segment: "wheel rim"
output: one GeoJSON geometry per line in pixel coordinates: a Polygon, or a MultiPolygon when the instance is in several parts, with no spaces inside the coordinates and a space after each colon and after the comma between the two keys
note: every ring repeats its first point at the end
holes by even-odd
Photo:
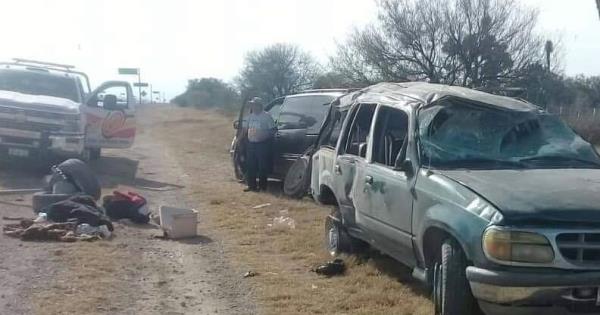
{"type": "Polygon", "coordinates": [[[335,223],[331,222],[327,232],[328,236],[328,250],[330,254],[330,255],[335,256],[337,255],[339,246],[339,231],[335,223]]]}
{"type": "Polygon", "coordinates": [[[434,266],[433,277],[433,301],[435,309],[435,314],[438,315],[442,314],[442,281],[441,283],[442,275],[442,268],[440,264],[436,262],[434,266]]]}

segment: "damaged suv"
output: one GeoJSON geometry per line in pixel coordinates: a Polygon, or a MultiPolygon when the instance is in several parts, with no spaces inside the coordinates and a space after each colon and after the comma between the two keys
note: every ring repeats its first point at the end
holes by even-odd
{"type": "Polygon", "coordinates": [[[527,102],[463,88],[423,83],[383,83],[344,96],[334,103],[317,142],[319,148],[312,156],[311,192],[317,201],[337,206],[326,219],[326,236],[329,251],[333,254],[367,243],[412,268],[414,276],[432,288],[436,315],[469,315],[482,310],[488,314],[555,314],[600,313],[600,159],[593,146],[583,140],[558,118],[527,102]]]}

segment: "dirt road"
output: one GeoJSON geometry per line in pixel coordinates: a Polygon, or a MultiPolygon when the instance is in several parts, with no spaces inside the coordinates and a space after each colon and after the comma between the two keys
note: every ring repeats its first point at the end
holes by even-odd
{"type": "MultiPolygon", "coordinates": [[[[233,269],[222,253],[221,244],[210,235],[200,231],[200,237],[180,242],[151,238],[162,233],[156,227],[117,223],[113,240],[90,243],[46,243],[22,242],[0,234],[0,314],[255,314],[250,291],[241,280],[242,271],[233,269]]],[[[105,192],[109,193],[116,188],[132,188],[146,196],[155,210],[161,204],[180,206],[199,207],[188,202],[179,186],[186,185],[185,172],[151,135],[151,127],[155,122],[141,118],[141,128],[135,147],[130,150],[108,151],[93,167],[100,176],[105,192]],[[161,189],[166,191],[147,190],[143,188],[161,189]]],[[[41,175],[23,170],[5,169],[0,172],[0,187],[7,188],[36,187],[42,182],[41,175]]],[[[32,216],[29,196],[5,196],[0,198],[0,216],[32,216]]]]}
{"type": "MultiPolygon", "coordinates": [[[[117,223],[114,240],[91,243],[60,244],[54,243],[25,243],[0,235],[0,284],[0,314],[254,314],[432,314],[431,306],[426,293],[410,278],[410,271],[390,259],[372,253],[360,257],[345,257],[349,269],[343,277],[322,278],[309,271],[314,265],[329,259],[323,249],[323,219],[329,209],[318,206],[308,199],[299,202],[281,197],[278,183],[272,183],[270,194],[240,193],[243,187],[233,179],[228,153],[232,132],[231,126],[232,118],[213,112],[162,106],[156,106],[141,110],[139,122],[141,126],[135,147],[130,150],[107,151],[101,160],[92,165],[100,175],[107,194],[117,187],[131,187],[148,197],[154,210],[160,204],[192,207],[200,211],[199,238],[181,242],[152,239],[161,232],[154,228],[117,223]],[[276,217],[288,217],[294,220],[294,226],[272,226],[276,217]],[[255,271],[256,277],[242,278],[245,271],[255,271]]],[[[40,176],[25,171],[1,170],[0,186],[7,188],[29,187],[40,182],[40,176]]],[[[28,196],[0,197],[0,216],[30,216],[28,196]]]]}

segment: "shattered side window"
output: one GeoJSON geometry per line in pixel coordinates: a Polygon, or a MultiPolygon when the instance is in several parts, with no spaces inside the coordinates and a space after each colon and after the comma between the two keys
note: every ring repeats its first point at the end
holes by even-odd
{"type": "Polygon", "coordinates": [[[448,100],[437,105],[422,110],[419,115],[419,126],[420,148],[424,165],[443,167],[464,167],[475,166],[511,168],[518,167],[547,167],[588,165],[600,162],[592,146],[583,140],[558,118],[541,112],[527,112],[511,111],[469,103],[458,100],[448,100]]]}

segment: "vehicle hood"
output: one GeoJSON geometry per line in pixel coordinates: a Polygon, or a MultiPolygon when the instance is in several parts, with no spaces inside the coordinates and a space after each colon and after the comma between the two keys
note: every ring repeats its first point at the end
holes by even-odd
{"type": "Polygon", "coordinates": [[[443,175],[450,178],[472,190],[493,204],[503,215],[506,223],[527,222],[546,222],[550,221],[587,224],[594,223],[600,223],[600,169],[538,169],[534,170],[464,170],[438,171],[443,175]]]}
{"type": "Polygon", "coordinates": [[[75,112],[79,110],[80,104],[69,99],[57,97],[40,95],[32,95],[9,91],[4,91],[0,90],[0,106],[8,106],[25,107],[29,109],[36,109],[48,111],[60,111],[75,112]]]}

